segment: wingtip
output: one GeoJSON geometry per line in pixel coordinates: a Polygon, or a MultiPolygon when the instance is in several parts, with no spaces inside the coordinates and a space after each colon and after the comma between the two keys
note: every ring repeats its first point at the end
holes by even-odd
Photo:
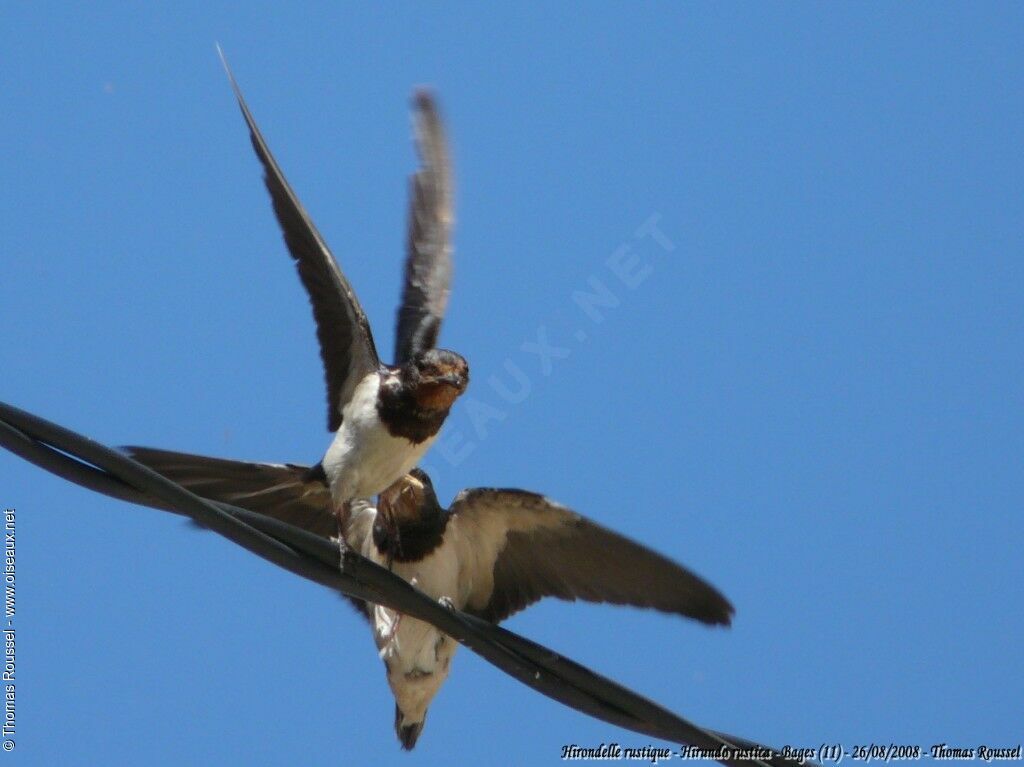
{"type": "Polygon", "coordinates": [[[731,628],[734,615],[735,615],[735,609],[731,603],[722,596],[712,604],[709,605],[705,613],[700,619],[707,624],[711,626],[720,626],[724,628],[731,628]]]}
{"type": "Polygon", "coordinates": [[[688,616],[710,627],[731,628],[735,613],[735,609],[731,602],[716,588],[698,577],[700,587],[697,592],[696,599],[690,602],[690,612],[688,616]]]}
{"type": "Polygon", "coordinates": [[[227,73],[230,78],[231,76],[230,68],[227,61],[226,56],[219,42],[220,41],[215,41],[215,49],[222,65],[227,73]]]}
{"type": "Polygon", "coordinates": [[[711,628],[731,628],[736,610],[729,600],[715,588],[698,577],[690,574],[681,581],[687,585],[672,604],[647,605],[664,612],[673,613],[683,618],[691,619],[711,628]],[[696,584],[692,581],[696,577],[696,584]]]}
{"type": "Polygon", "coordinates": [[[215,48],[230,84],[239,102],[245,104],[239,87],[227,60],[226,56],[219,42],[215,42],[215,48]]]}
{"type": "Polygon", "coordinates": [[[412,103],[417,110],[433,111],[436,110],[436,99],[434,89],[429,86],[417,86],[413,92],[412,103]]]}
{"type": "Polygon", "coordinates": [[[452,219],[451,193],[452,179],[450,151],[448,147],[442,112],[433,88],[420,86],[414,89],[412,99],[412,116],[414,140],[420,160],[425,169],[435,173],[441,194],[441,200],[450,224],[452,219]]]}
{"type": "Polygon", "coordinates": [[[441,117],[441,112],[436,93],[434,89],[428,86],[418,86],[413,90],[412,103],[414,117],[417,123],[417,134],[425,130],[428,134],[436,134],[442,132],[441,117]]]}

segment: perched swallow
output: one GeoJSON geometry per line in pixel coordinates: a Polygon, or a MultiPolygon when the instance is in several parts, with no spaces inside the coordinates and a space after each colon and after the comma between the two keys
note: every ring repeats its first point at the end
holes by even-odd
{"type": "Polygon", "coordinates": [[[416,142],[422,166],[412,177],[406,274],[397,336],[395,365],[385,365],[379,359],[367,318],[354,292],[320,234],[286,180],[260,132],[223,55],[224,66],[246,122],[286,244],[311,301],[327,386],[328,428],[337,433],[322,460],[312,471],[324,474],[331,491],[335,513],[341,514],[348,501],[374,496],[413,468],[435,439],[453,403],[466,389],[469,378],[467,361],[455,352],[434,348],[448,296],[450,280],[451,178],[447,146],[437,108],[429,94],[420,92],[415,99],[416,142]]]}
{"type": "MultiPolygon", "coordinates": [[[[730,625],[733,607],[721,593],[698,576],[661,555],[595,523],[541,495],[523,490],[480,488],[461,491],[447,510],[439,503],[428,475],[417,468],[381,493],[376,507],[368,500],[355,501],[342,529],[347,545],[443,603],[496,623],[546,596],[645,607],[689,617],[709,625],[730,625]]],[[[331,494],[325,482],[303,466],[291,464],[240,463],[152,449],[132,448],[132,457],[198,494],[282,519],[323,536],[334,536],[336,527],[330,514],[331,494]]],[[[370,622],[395,701],[395,731],[403,749],[412,749],[422,731],[428,707],[448,675],[457,643],[428,623],[402,616],[387,608],[352,600],[370,622]]]]}

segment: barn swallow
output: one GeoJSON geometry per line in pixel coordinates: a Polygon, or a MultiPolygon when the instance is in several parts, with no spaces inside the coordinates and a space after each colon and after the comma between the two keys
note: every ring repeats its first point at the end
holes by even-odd
{"type": "MultiPolygon", "coordinates": [[[[447,605],[497,623],[546,596],[645,607],[689,617],[708,624],[730,624],[733,606],[713,587],[680,565],[538,494],[521,490],[482,488],[461,491],[447,510],[440,505],[428,475],[416,468],[381,494],[376,509],[365,503],[347,522],[345,533],[348,544],[368,558],[387,567],[431,597],[447,605]]],[[[404,750],[413,748],[424,726],[428,706],[447,677],[457,644],[430,624],[400,614],[376,604],[368,612],[395,702],[395,731],[404,750]]]]}
{"type": "MultiPolygon", "coordinates": [[[[334,537],[370,559],[389,568],[436,600],[496,623],[544,597],[639,606],[690,617],[709,625],[729,625],[734,608],[716,589],[680,565],[537,494],[520,490],[476,489],[461,491],[447,510],[440,505],[428,476],[411,463],[376,491],[359,475],[378,463],[377,453],[347,435],[346,428],[371,432],[367,422],[375,417],[388,429],[410,417],[378,404],[375,416],[369,406],[375,394],[380,404],[385,387],[365,374],[347,396],[353,375],[336,358],[367,360],[374,347],[368,326],[351,290],[274,162],[232,78],[285,238],[313,303],[328,384],[329,428],[340,430],[326,457],[316,466],[235,461],[141,447],[124,448],[133,458],[198,494],[277,518],[326,538],[334,537]],[[348,512],[336,518],[339,502],[348,512]],[[377,506],[368,498],[380,492],[377,506]]],[[[412,178],[405,280],[397,320],[395,356],[404,366],[434,350],[447,302],[450,282],[451,174],[446,144],[437,109],[428,93],[415,95],[415,125],[421,168],[412,178]]],[[[385,607],[352,600],[369,620],[395,701],[395,730],[403,749],[412,749],[422,731],[428,707],[448,675],[456,643],[429,624],[399,615],[385,607]]],[[[409,372],[403,384],[417,402],[431,403],[437,396],[446,413],[461,388],[417,390],[423,378],[409,372]]],[[[389,472],[373,470],[375,480],[389,472]]],[[[453,373],[465,378],[464,366],[453,373]]]]}
{"type": "Polygon", "coordinates": [[[438,109],[429,93],[419,92],[414,99],[415,135],[421,166],[411,179],[407,262],[394,365],[381,363],[367,319],[353,290],[327,246],[275,161],[221,52],[221,58],[246,123],[285,242],[312,305],[327,386],[328,428],[336,434],[320,463],[312,471],[325,476],[340,520],[350,500],[374,496],[413,468],[434,441],[453,403],[466,389],[470,377],[466,360],[455,352],[434,348],[448,296],[451,271],[452,184],[448,149],[438,109]]]}
{"type": "MultiPolygon", "coordinates": [[[[546,596],[642,607],[685,616],[709,625],[730,625],[734,608],[719,591],[686,568],[538,494],[522,490],[483,488],[462,490],[446,510],[439,502],[427,473],[416,468],[380,494],[376,506],[364,499],[353,501],[342,530],[347,545],[443,603],[496,624],[546,596]]],[[[330,514],[331,493],[326,483],[301,465],[258,463],[246,464],[146,448],[131,448],[132,457],[200,495],[286,520],[321,536],[333,536],[337,529],[330,514]]],[[[395,702],[394,730],[404,750],[413,749],[423,729],[428,707],[446,679],[457,643],[433,626],[384,607],[352,600],[369,621],[395,702]]]]}

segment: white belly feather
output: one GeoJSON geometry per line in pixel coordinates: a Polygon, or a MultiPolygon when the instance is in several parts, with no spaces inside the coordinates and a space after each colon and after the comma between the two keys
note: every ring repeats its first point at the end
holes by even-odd
{"type": "Polygon", "coordinates": [[[330,482],[333,499],[338,503],[357,498],[369,498],[384,490],[416,465],[434,441],[433,437],[416,444],[405,438],[391,436],[379,418],[376,407],[380,378],[376,372],[364,378],[357,386],[352,398],[343,409],[343,422],[323,460],[324,470],[330,482]]]}
{"type": "MultiPolygon", "coordinates": [[[[407,724],[422,721],[429,705],[448,675],[451,660],[459,644],[429,624],[406,616],[400,616],[390,609],[373,605],[373,621],[374,639],[386,667],[389,685],[407,724]]],[[[451,541],[446,541],[432,553],[416,563],[392,562],[393,572],[434,599],[450,598],[457,607],[464,598],[459,589],[459,565],[451,541]]],[[[387,561],[376,549],[370,535],[363,541],[362,554],[386,567],[387,561]]]]}

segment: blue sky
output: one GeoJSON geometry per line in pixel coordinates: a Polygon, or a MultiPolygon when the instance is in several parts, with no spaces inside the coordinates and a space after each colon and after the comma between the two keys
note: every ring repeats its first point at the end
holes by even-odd
{"type": "MultiPolygon", "coordinates": [[[[442,342],[468,356],[474,381],[427,461],[444,502],[465,486],[515,486],[541,491],[686,563],[721,588],[738,608],[734,628],[718,631],[631,609],[544,602],[507,623],[704,724],[775,744],[1015,744],[1020,740],[1021,640],[1024,289],[1021,6],[1009,4],[722,5],[600,4],[523,12],[518,6],[396,6],[185,3],[146,7],[96,2],[86,8],[27,6],[8,11],[0,35],[4,182],[0,187],[4,319],[1,398],[112,444],[144,444],[230,457],[315,462],[325,449],[324,392],[311,315],[282,243],[239,114],[213,48],[220,40],[272,149],[359,293],[383,349],[389,349],[403,251],[406,177],[413,166],[407,102],[417,83],[438,88],[453,140],[458,182],[455,286],[442,342]],[[597,323],[572,297],[596,280],[615,296],[597,323]],[[530,393],[511,403],[490,380],[510,382],[507,363],[525,374],[530,393]],[[546,368],[528,346],[542,333],[562,354],[546,368]],[[643,280],[629,288],[612,268],[626,259],[643,280]],[[636,233],[653,215],[670,244],[636,233]]],[[[339,598],[166,515],[93,495],[0,453],[0,502],[18,509],[18,763],[345,763],[555,763],[563,744],[650,743],[543,699],[461,650],[414,754],[402,755],[392,732],[392,702],[366,626],[339,598]]]]}

